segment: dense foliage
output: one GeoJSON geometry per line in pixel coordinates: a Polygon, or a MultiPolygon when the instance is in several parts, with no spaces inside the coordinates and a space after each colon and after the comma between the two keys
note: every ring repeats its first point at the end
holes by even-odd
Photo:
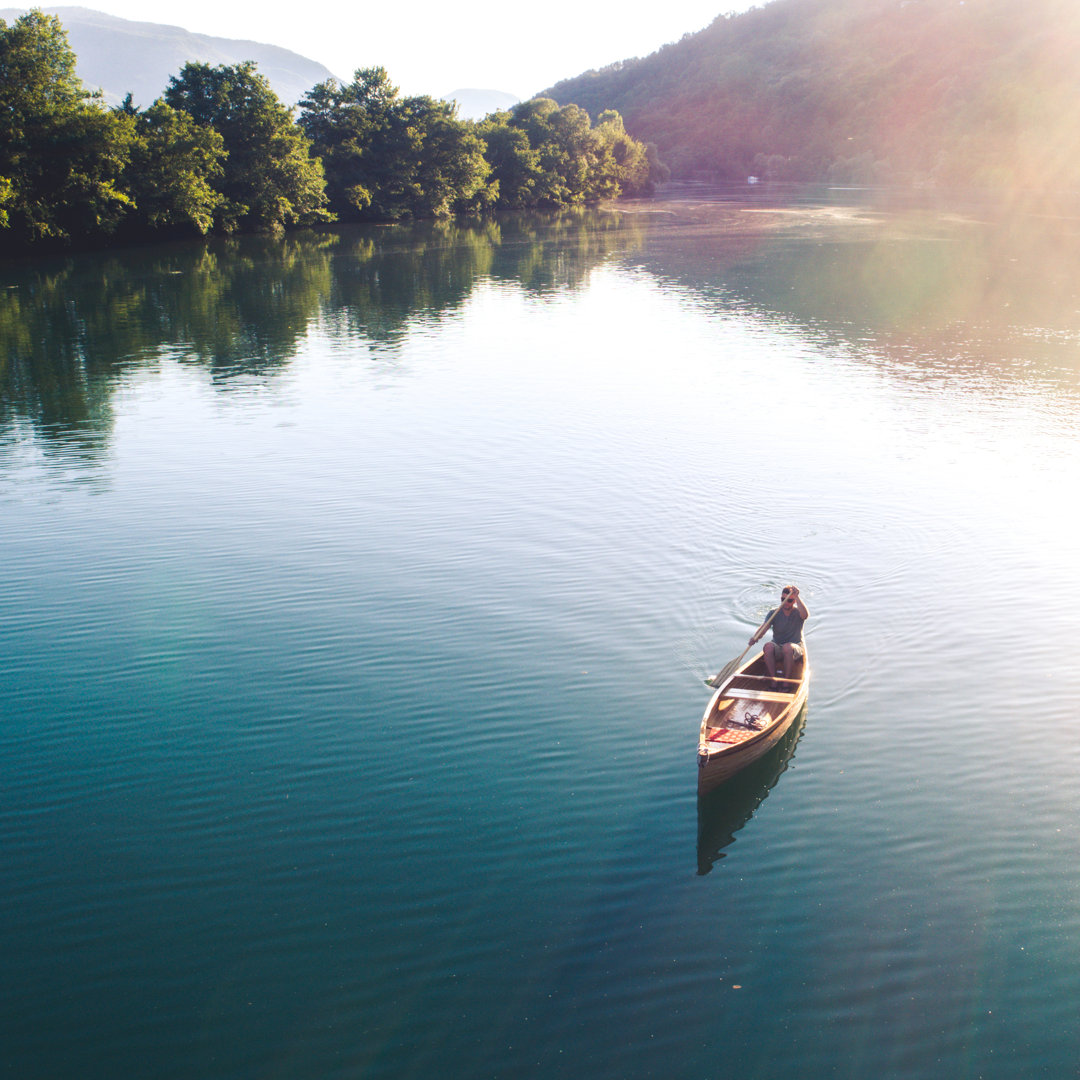
{"type": "Polygon", "coordinates": [[[163,99],[168,106],[191,117],[200,128],[219,133],[226,153],[218,183],[221,199],[215,210],[215,221],[225,230],[271,228],[328,219],[322,165],[310,155],[311,145],[294,123],[291,111],[281,103],[265,78],[257,73],[252,62],[229,66],[189,63],[171,81],[163,99]]]}
{"type": "Polygon", "coordinates": [[[1080,39],[1080,7],[1071,0],[775,0],[763,7],[716,19],[709,27],[642,59],[631,60],[560,83],[547,92],[558,101],[573,101],[594,113],[617,108],[635,138],[654,142],[675,176],[761,177],[844,182],[915,181],[1011,188],[1073,184],[1080,182],[1080,117],[1075,108],[1080,74],[1075,58],[1080,39]]]}
{"type": "Polygon", "coordinates": [[[634,195],[650,194],[656,180],[667,176],[653,150],[627,135],[618,112],[610,110],[602,112],[595,127],[591,125],[589,114],[574,103],[561,108],[550,98],[535,98],[507,112],[493,113],[480,124],[480,133],[488,148],[488,156],[503,205],[516,207],[532,205],[578,205],[625,194],[634,195]]]}
{"type": "Polygon", "coordinates": [[[348,86],[332,80],[317,85],[302,99],[298,117],[282,103],[253,63],[214,66],[188,62],[151,107],[139,112],[129,99],[112,111],[83,88],[75,73],[76,60],[59,19],[34,10],[9,26],[0,19],[0,237],[8,250],[159,236],[266,230],[327,221],[439,218],[498,207],[573,206],[648,191],[663,171],[654,152],[628,135],[617,112],[605,111],[595,126],[584,109],[539,99],[475,123],[457,118],[455,106],[429,97],[402,97],[382,68],[359,70],[348,86]]]}
{"type": "Polygon", "coordinates": [[[402,98],[383,68],[358,70],[352,83],[343,87],[333,79],[316,85],[300,102],[300,125],[324,163],[331,209],[342,220],[368,218],[393,221],[408,217],[436,217],[493,204],[496,195],[488,186],[489,168],[484,158],[484,146],[469,123],[457,119],[453,105],[424,96],[402,98]]]}
{"type": "Polygon", "coordinates": [[[32,11],[9,28],[0,19],[0,207],[4,224],[17,243],[78,238],[112,230],[130,206],[130,198],[123,190],[121,175],[129,152],[130,130],[85,91],[75,72],[75,60],[58,19],[32,11]]]}

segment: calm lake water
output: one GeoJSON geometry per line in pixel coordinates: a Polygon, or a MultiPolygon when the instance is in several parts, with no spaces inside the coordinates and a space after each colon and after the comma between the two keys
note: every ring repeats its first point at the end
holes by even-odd
{"type": "Polygon", "coordinates": [[[1080,683],[1076,503],[1080,464],[1080,220],[1048,211],[859,207],[857,193],[739,204],[687,187],[660,202],[585,213],[238,240],[0,266],[0,827],[2,831],[0,1071],[13,1077],[296,1078],[996,1078],[1080,1076],[1080,683]],[[733,658],[787,581],[802,586],[814,676],[802,725],[774,754],[699,806],[694,758],[707,674],[733,658]]]}

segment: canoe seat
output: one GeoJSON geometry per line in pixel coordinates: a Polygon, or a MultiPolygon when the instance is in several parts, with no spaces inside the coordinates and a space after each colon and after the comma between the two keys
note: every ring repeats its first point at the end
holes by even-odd
{"type": "Polygon", "coordinates": [[[744,700],[770,701],[777,702],[788,702],[794,697],[793,693],[778,691],[772,691],[735,688],[725,692],[725,698],[744,700]]]}
{"type": "Polygon", "coordinates": [[[781,677],[764,676],[746,673],[737,673],[731,681],[742,680],[758,683],[763,683],[784,682],[796,685],[801,682],[801,678],[797,677],[789,679],[781,677]]]}

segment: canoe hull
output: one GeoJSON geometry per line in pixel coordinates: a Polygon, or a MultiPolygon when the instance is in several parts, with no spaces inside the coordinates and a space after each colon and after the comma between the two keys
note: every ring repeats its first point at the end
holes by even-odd
{"type": "Polygon", "coordinates": [[[714,789],[766,754],[781,741],[803,709],[807,700],[810,671],[804,645],[804,658],[789,681],[774,687],[767,676],[762,654],[758,653],[743,665],[711,698],[702,719],[698,751],[698,794],[702,795],[714,789]]]}

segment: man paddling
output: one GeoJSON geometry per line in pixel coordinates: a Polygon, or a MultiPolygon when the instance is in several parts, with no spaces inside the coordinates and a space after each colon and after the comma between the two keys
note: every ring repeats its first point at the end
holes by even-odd
{"type": "Polygon", "coordinates": [[[783,678],[791,680],[795,661],[803,656],[802,636],[803,624],[810,615],[799,595],[799,589],[793,585],[782,589],[780,607],[769,612],[762,626],[749,640],[751,646],[761,639],[764,628],[771,618],[772,640],[766,643],[763,650],[765,666],[773,679],[783,678]]]}

